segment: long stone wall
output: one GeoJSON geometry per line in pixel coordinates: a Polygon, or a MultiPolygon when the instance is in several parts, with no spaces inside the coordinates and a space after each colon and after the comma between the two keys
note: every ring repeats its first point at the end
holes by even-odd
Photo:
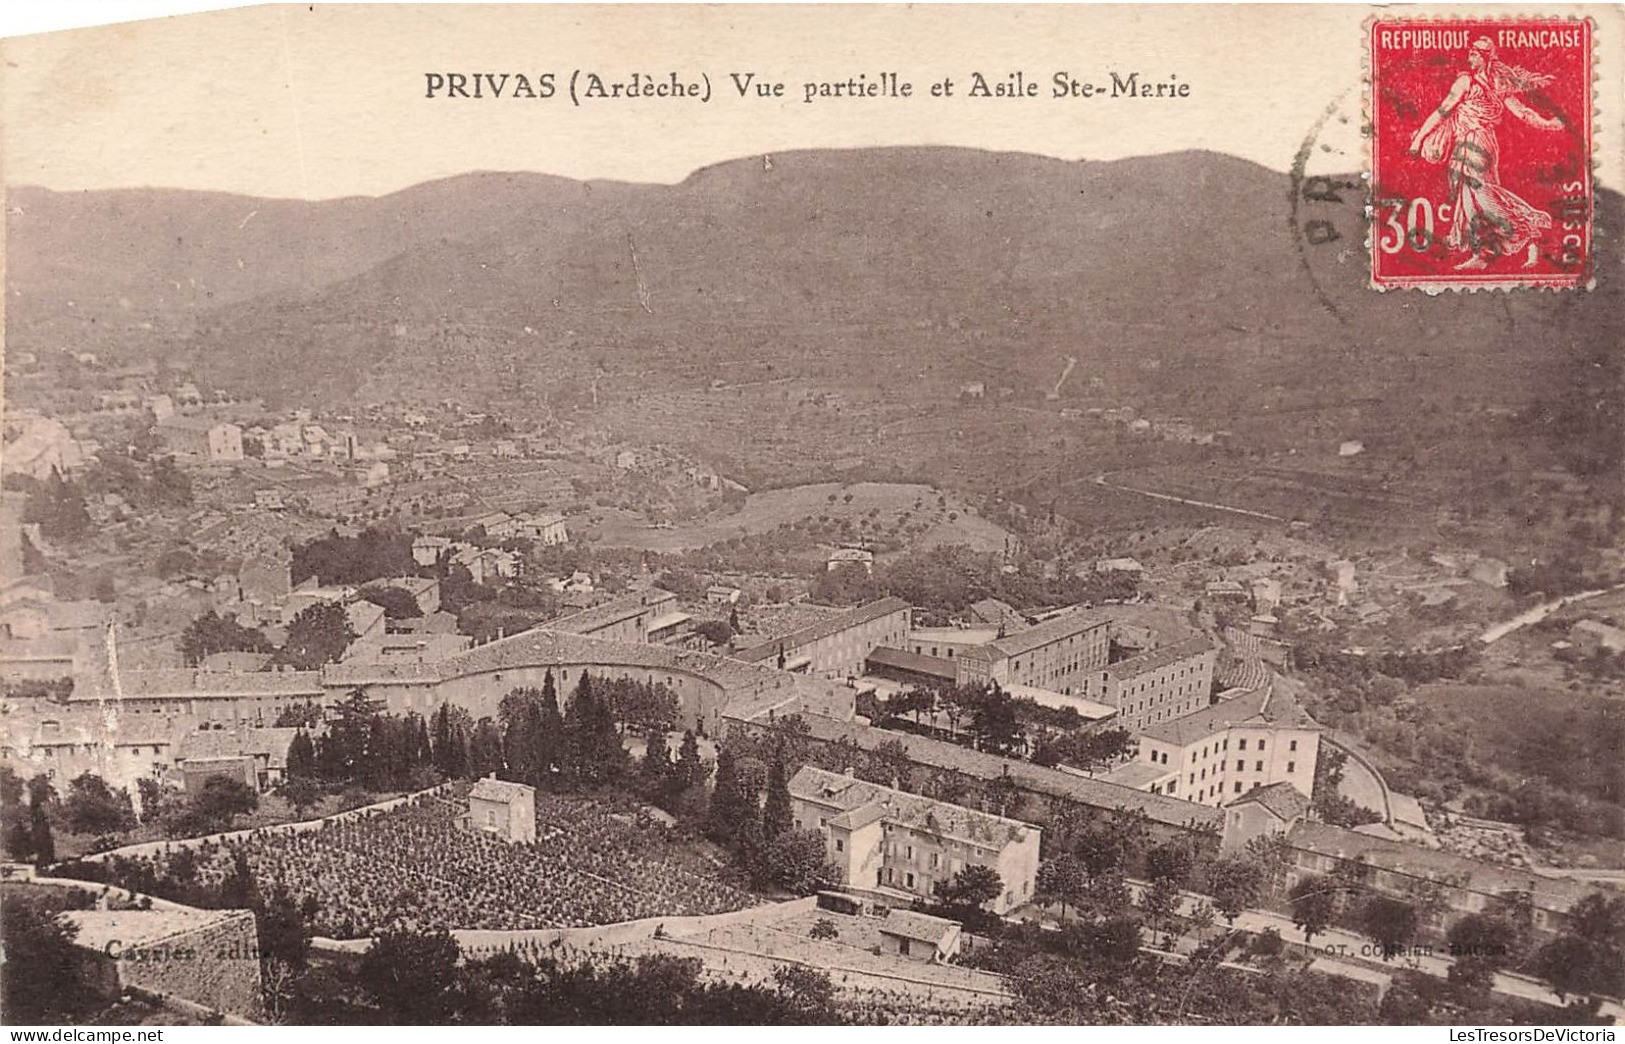
{"type": "MultiPolygon", "coordinates": [[[[449,781],[430,788],[315,819],[284,823],[182,839],[143,842],[84,856],[82,862],[100,862],[114,856],[126,857],[155,856],[179,849],[221,844],[232,841],[246,839],[255,834],[299,833],[323,829],[324,824],[341,822],[391,810],[417,798],[442,792],[453,786],[449,781]]],[[[89,882],[80,882],[80,887],[90,887],[89,882]]]]}

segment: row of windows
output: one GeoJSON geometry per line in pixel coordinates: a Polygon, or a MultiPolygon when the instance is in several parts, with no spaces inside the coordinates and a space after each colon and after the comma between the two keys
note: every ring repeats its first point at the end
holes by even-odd
{"type": "MultiPolygon", "coordinates": [[[[1198,773],[1188,773],[1188,782],[1194,785],[1198,778],[1205,780],[1208,775],[1208,770],[1204,768],[1198,773]]],[[[1294,774],[1296,766],[1294,761],[1288,761],[1286,765],[1287,774],[1294,774]]],[[[1240,772],[1245,772],[1245,761],[1237,759],[1235,771],[1240,772]]],[[[1255,764],[1254,772],[1264,772],[1264,762],[1259,759],[1255,764]]],[[[1222,763],[1213,769],[1213,775],[1217,778],[1224,770],[1224,764],[1222,763]]]]}

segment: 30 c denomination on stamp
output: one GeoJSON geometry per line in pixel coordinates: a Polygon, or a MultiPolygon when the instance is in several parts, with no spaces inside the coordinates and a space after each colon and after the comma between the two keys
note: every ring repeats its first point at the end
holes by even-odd
{"type": "Polygon", "coordinates": [[[1473,19],[1382,17],[1370,22],[1368,44],[1371,217],[1371,282],[1380,288],[1585,287],[1591,278],[1592,213],[1592,24],[1588,19],[1548,17],[1473,19]]]}

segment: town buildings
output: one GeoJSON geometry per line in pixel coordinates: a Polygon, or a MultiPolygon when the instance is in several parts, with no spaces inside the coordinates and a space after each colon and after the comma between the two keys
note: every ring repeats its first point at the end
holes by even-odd
{"type": "Polygon", "coordinates": [[[1083,609],[1072,609],[1044,622],[965,651],[956,657],[959,684],[995,682],[1003,686],[1020,685],[1054,690],[1066,694],[1087,695],[1090,676],[1108,663],[1110,654],[1110,619],[1106,615],[1083,609]]]}
{"type": "Polygon", "coordinates": [[[1035,888],[1041,830],[1036,826],[893,789],[806,765],[789,782],[795,826],[825,835],[829,860],[839,868],[843,885],[932,898],[934,887],[969,866],[982,865],[996,869],[1005,888],[988,906],[1001,915],[1031,900],[1035,888]]]}
{"type": "Polygon", "coordinates": [[[1209,705],[1217,650],[1213,642],[1205,636],[1195,635],[1172,644],[1152,649],[1120,661],[1100,666],[1091,673],[1082,691],[1089,699],[1116,708],[1118,712],[1117,724],[1135,731],[1191,713],[1209,705]]]}
{"type": "Polygon", "coordinates": [[[240,462],[245,458],[242,428],[228,422],[176,414],[158,421],[157,429],[172,452],[216,463],[240,462]]]}
{"type": "Polygon", "coordinates": [[[833,679],[854,678],[863,674],[865,661],[876,646],[901,646],[911,624],[912,608],[900,599],[888,597],[836,614],[781,636],[757,643],[734,654],[735,658],[747,663],[771,663],[783,669],[833,679]]]}
{"type": "Polygon", "coordinates": [[[1319,729],[1283,688],[1272,683],[1208,707],[1138,730],[1139,754],[1135,761],[1107,777],[1155,793],[1170,794],[1192,801],[1220,807],[1251,790],[1277,783],[1288,783],[1306,797],[1311,796],[1320,739],[1319,729]]]}

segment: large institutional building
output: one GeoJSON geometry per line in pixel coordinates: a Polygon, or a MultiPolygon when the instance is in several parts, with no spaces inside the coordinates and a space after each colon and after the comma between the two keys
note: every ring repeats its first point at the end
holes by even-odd
{"type": "Polygon", "coordinates": [[[1287,783],[1307,798],[1312,792],[1320,738],[1318,727],[1278,683],[1273,683],[1139,731],[1139,758],[1108,775],[1113,782],[1219,807],[1254,789],[1278,783],[1287,783]]]}
{"type": "Polygon", "coordinates": [[[911,625],[911,607],[901,599],[888,597],[831,616],[785,635],[761,642],[734,654],[734,658],[747,663],[771,664],[787,670],[834,680],[854,678],[863,674],[866,659],[877,646],[902,646],[911,625]]]}
{"type": "Polygon", "coordinates": [[[807,766],[799,770],[789,783],[796,828],[817,831],[825,835],[828,859],[840,869],[843,884],[851,887],[931,898],[934,887],[969,866],[982,865],[996,869],[1005,888],[989,907],[1002,915],[1032,900],[1039,858],[1040,827],[863,781],[850,776],[807,766]]]}

